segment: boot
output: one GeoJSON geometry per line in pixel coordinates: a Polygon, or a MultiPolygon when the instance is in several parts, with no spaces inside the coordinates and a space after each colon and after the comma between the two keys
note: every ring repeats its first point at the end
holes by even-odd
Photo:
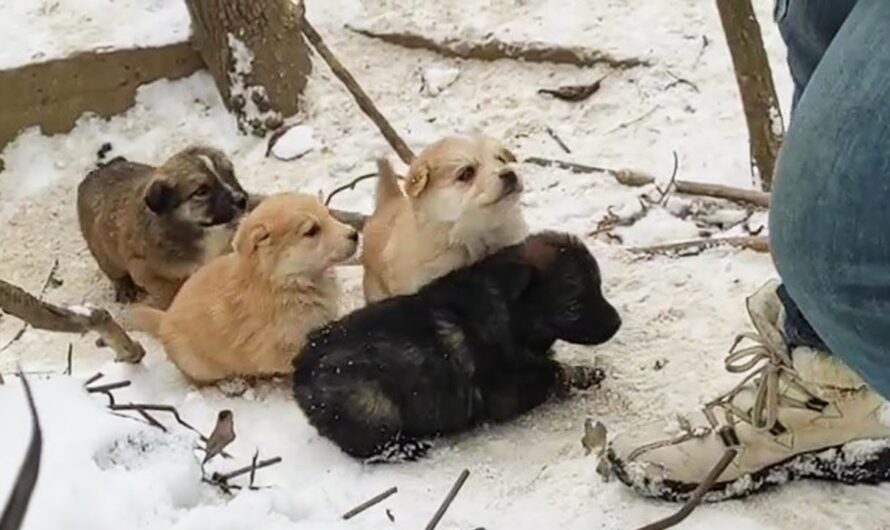
{"type": "Polygon", "coordinates": [[[747,307],[756,331],[738,337],[725,362],[727,371],[745,375],[736,387],[707,403],[703,409],[669,421],[647,425],[618,437],[609,445],[607,456],[617,477],[643,495],[684,502],[731,447],[737,454],[706,495],[705,500],[714,501],[744,496],[766,487],[806,478],[873,484],[890,479],[890,406],[839,359],[809,348],[798,348],[790,353],[782,334],[782,305],[776,293],[777,282],[770,282],[747,300],[747,307]]]}

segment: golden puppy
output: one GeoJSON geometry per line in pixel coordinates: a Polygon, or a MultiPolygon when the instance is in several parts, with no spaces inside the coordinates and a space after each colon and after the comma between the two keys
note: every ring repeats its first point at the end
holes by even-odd
{"type": "Polygon", "coordinates": [[[413,293],[432,280],[477,261],[502,248],[522,241],[528,233],[518,200],[524,186],[511,165],[516,158],[497,141],[484,135],[447,137],[426,148],[411,165],[403,191],[399,187],[395,173],[386,160],[378,160],[379,175],[375,210],[364,227],[363,238],[364,293],[368,303],[392,296],[413,293]]]}
{"type": "Polygon", "coordinates": [[[236,376],[268,376],[290,372],[292,359],[300,350],[308,332],[338,317],[339,288],[332,267],[356,253],[358,232],[334,219],[315,197],[303,194],[286,193],[269,196],[244,218],[233,239],[235,252],[218,258],[203,267],[186,282],[166,312],[144,306],[134,309],[130,319],[134,327],[159,337],[168,355],[181,371],[197,383],[208,383],[236,376]]]}

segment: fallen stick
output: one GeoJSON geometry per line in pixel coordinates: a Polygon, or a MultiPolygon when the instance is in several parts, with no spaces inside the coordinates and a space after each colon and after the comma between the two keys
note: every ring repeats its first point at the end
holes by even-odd
{"type": "Polygon", "coordinates": [[[39,419],[31,390],[25,375],[20,373],[23,386],[32,423],[31,436],[26,450],[25,457],[14,482],[11,493],[0,518],[0,530],[17,530],[21,527],[29,505],[34,488],[35,488],[40,469],[43,437],[39,419]]]}
{"type": "Polygon", "coordinates": [[[696,250],[696,254],[708,249],[720,246],[731,246],[740,249],[744,249],[768,253],[769,251],[769,241],[767,237],[761,236],[744,236],[740,237],[733,237],[702,239],[659,245],[644,247],[634,247],[626,249],[630,252],[635,254],[658,255],[669,255],[688,250],[696,250]]]}
{"type": "Polygon", "coordinates": [[[434,530],[455,498],[466,481],[470,473],[466,468],[461,473],[454,485],[431,520],[425,528],[425,530],[434,530]]]}
{"type": "Polygon", "coordinates": [[[623,69],[650,65],[648,61],[636,58],[619,59],[600,51],[577,47],[563,47],[538,42],[518,43],[511,43],[492,37],[480,42],[469,42],[457,39],[436,40],[422,35],[404,32],[382,32],[369,29],[362,29],[347,25],[347,29],[364,36],[406,48],[428,50],[447,57],[488,61],[508,59],[537,63],[567,64],[582,67],[590,67],[604,64],[612,68],[623,69]]]}
{"type": "Polygon", "coordinates": [[[302,24],[302,32],[307,39],[321,56],[338,79],[343,83],[354,98],[361,109],[377,126],[382,134],[404,163],[409,164],[414,158],[414,154],[378,109],[351,74],[334,55],[324,42],[321,36],[304,16],[302,24]]]}
{"type": "Polygon", "coordinates": [[[655,178],[651,176],[628,169],[617,170],[609,168],[588,165],[572,162],[554,159],[550,159],[541,157],[528,157],[521,162],[545,167],[556,167],[577,173],[604,173],[616,179],[620,184],[633,187],[639,187],[649,185],[655,183],[655,178]]]}
{"type": "Polygon", "coordinates": [[[103,377],[105,376],[102,372],[98,372],[86,380],[83,384],[84,387],[86,387],[97,381],[103,377]]]}
{"type": "Polygon", "coordinates": [[[342,519],[347,520],[378,504],[398,492],[397,487],[393,487],[385,491],[360,504],[342,515],[342,519]]]}
{"type": "Polygon", "coordinates": [[[714,184],[710,184],[678,180],[674,182],[674,188],[678,193],[690,195],[696,195],[724,199],[732,201],[750,204],[764,208],[768,208],[770,204],[770,194],[762,191],[744,189],[714,184]]]}
{"type": "Polygon", "coordinates": [[[263,468],[280,463],[282,460],[281,456],[263,460],[257,463],[246,466],[224,474],[216,473],[212,475],[211,480],[215,482],[220,482],[224,484],[230,480],[239,476],[250,473],[263,468]]]}
{"type": "Polygon", "coordinates": [[[118,381],[120,382],[110,383],[93,387],[87,387],[86,390],[89,393],[102,393],[109,392],[114,390],[131,386],[131,381],[118,381]]]}
{"type": "Polygon", "coordinates": [[[331,201],[337,194],[350,189],[354,189],[357,184],[365,180],[377,177],[377,172],[360,175],[346,184],[339,186],[330,192],[324,202],[325,206],[329,206],[331,201]]]}
{"type": "Polygon", "coordinates": [[[736,456],[737,450],[733,448],[729,448],[704,479],[693,492],[689,500],[675,513],[665,518],[639,528],[638,530],[664,530],[675,526],[687,518],[703,500],[704,496],[713,486],[715,482],[736,456]]]}
{"type": "Polygon", "coordinates": [[[131,403],[127,404],[113,404],[108,407],[110,410],[119,412],[128,411],[136,411],[140,413],[149,411],[166,412],[172,415],[180,425],[198,434],[201,440],[206,443],[208,439],[202,433],[183,419],[175,407],[168,405],[142,404],[136,404],[131,403]]]}
{"type": "Polygon", "coordinates": [[[145,351],[139,343],[132,340],[106,310],[98,308],[79,310],[57,306],[45,302],[10,283],[0,280],[0,309],[26,322],[33,328],[48,331],[84,334],[88,332],[96,332],[104,342],[116,352],[115,360],[120,362],[137,363],[144,357],[145,351]]]}
{"type": "MultiPolygon", "coordinates": [[[[48,289],[55,281],[55,275],[58,269],[59,265],[58,259],[55,259],[51,268],[44,282],[39,294],[38,298],[42,300],[48,289]]],[[[21,339],[27,331],[29,325],[28,322],[24,322],[20,329],[17,332],[0,350],[0,352],[4,351],[10,347],[13,344],[21,339]]]]}

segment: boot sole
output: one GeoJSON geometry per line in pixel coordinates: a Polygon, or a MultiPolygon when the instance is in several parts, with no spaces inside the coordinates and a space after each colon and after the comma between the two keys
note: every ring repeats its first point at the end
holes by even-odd
{"type": "MultiPolygon", "coordinates": [[[[739,498],[793,481],[806,479],[839,482],[847,484],[875,484],[890,481],[890,438],[857,440],[843,445],[800,454],[751,474],[745,475],[735,480],[716,483],[703,498],[706,503],[739,498]]],[[[685,502],[698,485],[670,480],[656,481],[639,473],[630,473],[610,449],[606,455],[618,479],[644,496],[675,502],[685,502]]]]}

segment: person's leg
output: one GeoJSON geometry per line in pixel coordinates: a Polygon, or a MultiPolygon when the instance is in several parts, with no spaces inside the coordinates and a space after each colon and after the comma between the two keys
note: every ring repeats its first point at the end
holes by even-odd
{"type": "Polygon", "coordinates": [[[775,16],[779,29],[787,48],[789,67],[794,84],[794,91],[792,107],[792,116],[802,93],[835,35],[849,15],[857,0],[776,0],[775,16]]]}
{"type": "Polygon", "coordinates": [[[886,0],[859,0],[817,67],[801,97],[781,153],[771,207],[770,236],[777,267],[788,291],[834,354],[828,355],[806,348],[791,349],[780,330],[782,308],[777,283],[770,282],[746,301],[756,333],[745,333],[726,358],[727,371],[748,375],[733,389],[708,401],[704,409],[681,416],[677,422],[648,424],[612,439],[607,455],[617,477],[643,494],[685,501],[723,457],[732,457],[708,493],[711,500],[743,495],[768,485],[801,478],[818,478],[854,483],[890,481],[890,304],[890,237],[885,236],[890,220],[890,41],[890,3],[886,0]]]}
{"type": "Polygon", "coordinates": [[[779,158],[770,214],[770,237],[776,265],[788,291],[819,336],[834,354],[840,357],[885,396],[890,396],[890,237],[886,236],[890,227],[890,39],[890,2],[879,0],[860,0],[853,17],[842,29],[814,73],[802,97],[779,158]]]}
{"type": "MultiPolygon", "coordinates": [[[[790,123],[793,123],[796,108],[801,95],[828,47],[858,0],[775,0],[775,18],[786,46],[788,63],[794,85],[790,123]]],[[[788,344],[793,347],[804,346],[827,351],[828,348],[812,327],[797,305],[788,293],[783,285],[777,292],[787,313],[783,328],[788,344]]]]}

